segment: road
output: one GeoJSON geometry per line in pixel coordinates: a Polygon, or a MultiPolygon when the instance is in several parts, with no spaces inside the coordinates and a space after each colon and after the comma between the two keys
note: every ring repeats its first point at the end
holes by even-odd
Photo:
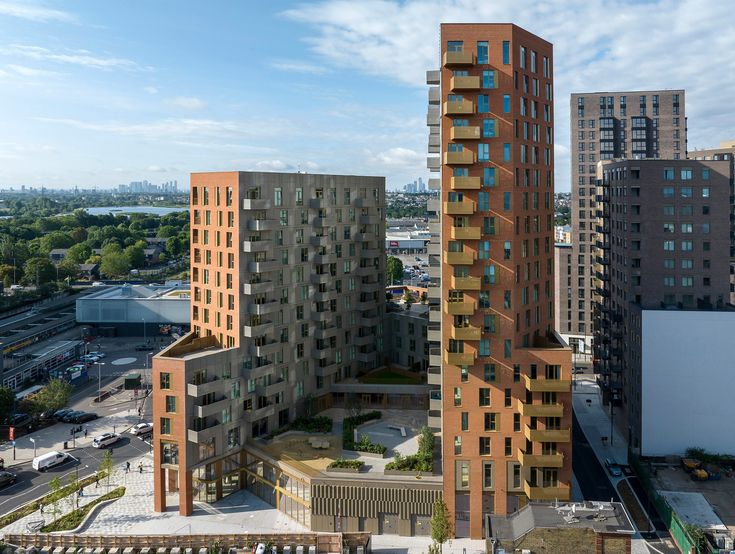
{"type": "Polygon", "coordinates": [[[603,467],[596,456],[577,420],[576,414],[573,414],[573,471],[585,500],[613,501],[620,502],[617,492],[612,485],[603,467]]]}
{"type": "MultiPolygon", "coordinates": [[[[98,449],[91,447],[72,449],[68,451],[74,458],[43,473],[33,470],[30,462],[13,467],[12,471],[18,475],[18,481],[13,485],[0,489],[0,513],[5,514],[17,508],[50,492],[48,483],[56,477],[60,477],[64,485],[73,476],[81,479],[95,473],[104,454],[104,449],[98,449]]],[[[139,457],[149,452],[150,448],[149,442],[141,440],[125,432],[120,441],[113,446],[113,461],[116,466],[121,466],[128,460],[139,457]]],[[[132,467],[133,474],[137,469],[132,467]]]]}

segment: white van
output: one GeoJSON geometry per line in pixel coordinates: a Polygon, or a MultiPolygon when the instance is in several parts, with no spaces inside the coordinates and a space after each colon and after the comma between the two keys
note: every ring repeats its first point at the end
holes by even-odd
{"type": "Polygon", "coordinates": [[[65,453],[56,451],[53,451],[34,458],[32,462],[32,469],[43,472],[50,468],[65,462],[69,459],[69,455],[65,453]]]}

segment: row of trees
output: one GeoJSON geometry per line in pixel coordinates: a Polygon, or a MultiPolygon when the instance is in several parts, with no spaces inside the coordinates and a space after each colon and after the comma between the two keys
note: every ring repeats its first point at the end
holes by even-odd
{"type": "MultiPolygon", "coordinates": [[[[37,285],[62,280],[69,276],[76,277],[81,263],[98,263],[102,273],[110,277],[120,277],[128,274],[131,268],[141,268],[145,262],[144,250],[147,246],[145,238],[151,236],[166,239],[165,245],[168,256],[177,257],[188,253],[189,241],[188,212],[179,212],[161,216],[147,214],[115,215],[91,215],[83,209],[78,209],[70,214],[40,217],[26,214],[0,220],[0,280],[5,285],[20,283],[37,285]],[[57,268],[49,259],[50,251],[59,248],[68,249],[66,257],[57,268]],[[95,254],[94,249],[102,249],[101,254],[95,254]]],[[[31,203],[39,201],[32,198],[31,203]]]]}
{"type": "Polygon", "coordinates": [[[53,379],[48,382],[46,386],[38,392],[25,398],[19,402],[16,402],[16,394],[10,389],[4,387],[0,388],[0,421],[7,422],[14,413],[26,413],[32,416],[36,417],[45,412],[59,410],[67,405],[71,396],[72,390],[71,384],[61,379],[53,379]]]}

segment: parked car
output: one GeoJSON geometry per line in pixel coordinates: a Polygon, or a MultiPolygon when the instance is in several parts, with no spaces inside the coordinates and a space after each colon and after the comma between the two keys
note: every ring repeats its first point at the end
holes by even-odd
{"type": "Polygon", "coordinates": [[[88,354],[87,355],[83,355],[80,359],[85,362],[88,363],[96,363],[100,358],[94,355],[88,354]]]}
{"type": "Polygon", "coordinates": [[[98,448],[104,448],[113,444],[117,442],[120,438],[119,434],[107,432],[94,438],[92,442],[93,447],[98,448]]]}
{"type": "Polygon", "coordinates": [[[69,423],[74,422],[74,419],[84,413],[83,411],[72,411],[62,416],[60,420],[65,423],[69,423]]]}
{"type": "Polygon", "coordinates": [[[102,359],[106,357],[106,354],[103,352],[97,351],[93,351],[95,352],[90,352],[89,355],[97,357],[98,359],[102,359]]]}
{"type": "Polygon", "coordinates": [[[43,472],[50,468],[63,463],[67,461],[71,457],[67,453],[55,451],[51,451],[51,452],[44,454],[33,459],[32,464],[32,468],[37,471],[43,472]]]}
{"type": "Polygon", "coordinates": [[[62,417],[71,412],[75,410],[68,408],[63,408],[54,412],[53,417],[57,419],[57,420],[61,420],[62,417]]]}
{"type": "Polygon", "coordinates": [[[608,458],[604,462],[609,474],[613,477],[622,477],[622,471],[618,464],[612,460],[608,458]]]}
{"type": "Polygon", "coordinates": [[[84,423],[98,419],[99,416],[95,413],[82,412],[82,413],[74,417],[72,423],[84,423]]]}
{"type": "Polygon", "coordinates": [[[145,422],[134,425],[130,431],[134,436],[151,433],[153,429],[153,423],[145,422]]]}
{"type": "Polygon", "coordinates": [[[9,425],[15,427],[21,427],[29,424],[33,421],[30,415],[23,413],[17,413],[9,418],[9,425]]]}
{"type": "Polygon", "coordinates": [[[153,345],[145,344],[140,344],[135,347],[136,352],[137,351],[149,351],[154,350],[154,346],[153,345]]]}
{"type": "Polygon", "coordinates": [[[256,548],[254,554],[266,554],[266,545],[263,543],[259,543],[256,548]]]}
{"type": "Polygon", "coordinates": [[[11,472],[5,471],[0,471],[0,487],[8,486],[14,484],[17,480],[17,476],[11,472]]]}

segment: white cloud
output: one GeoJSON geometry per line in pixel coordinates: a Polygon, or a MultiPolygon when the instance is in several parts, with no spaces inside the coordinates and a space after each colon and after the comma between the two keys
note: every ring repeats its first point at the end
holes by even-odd
{"type": "Polygon", "coordinates": [[[198,110],[202,109],[206,107],[206,103],[200,99],[195,97],[176,97],[169,100],[168,103],[173,106],[184,109],[189,110],[198,110]]]}
{"type": "Polygon", "coordinates": [[[179,137],[199,136],[213,137],[232,136],[246,134],[246,126],[230,121],[185,118],[179,119],[173,118],[145,123],[99,122],[94,122],[68,118],[57,118],[37,117],[36,121],[68,126],[83,130],[139,137],[149,139],[160,139],[173,140],[179,137]]]}
{"type": "Polygon", "coordinates": [[[259,170],[266,171],[286,171],[294,169],[294,166],[285,162],[275,159],[277,160],[265,160],[255,163],[255,167],[259,170]]]}
{"type": "Polygon", "coordinates": [[[641,2],[629,0],[542,2],[535,0],[496,0],[491,2],[476,0],[422,0],[354,2],[347,0],[321,0],[282,12],[285,17],[311,25],[314,33],[306,40],[311,50],[327,63],[385,77],[416,87],[425,87],[425,70],[439,67],[439,26],[440,22],[511,21],[554,43],[557,190],[568,190],[570,185],[569,132],[569,96],[571,92],[686,88],[686,116],[689,122],[689,148],[711,146],[732,135],[732,124],[735,114],[729,95],[735,87],[735,70],[717,54],[735,51],[735,35],[732,31],[730,4],[711,0],[656,0],[641,2]]]}
{"type": "Polygon", "coordinates": [[[378,171],[382,171],[382,167],[394,169],[415,169],[422,172],[426,170],[420,166],[425,162],[425,156],[413,150],[401,147],[395,147],[384,151],[380,152],[374,154],[368,151],[368,156],[371,162],[380,166],[378,171]]]}
{"type": "Polygon", "coordinates": [[[38,22],[55,21],[71,23],[77,22],[77,18],[71,14],[58,10],[30,5],[26,3],[19,3],[0,1],[0,15],[9,16],[38,22]]]}
{"type": "Polygon", "coordinates": [[[58,75],[58,73],[51,71],[19,65],[10,64],[5,67],[10,70],[16,74],[25,77],[47,77],[54,76],[58,75]]]}
{"type": "Polygon", "coordinates": [[[289,60],[283,60],[279,61],[274,61],[270,66],[279,70],[293,72],[320,75],[327,73],[330,71],[327,67],[306,62],[289,60]]]}
{"type": "Polygon", "coordinates": [[[146,168],[146,171],[151,172],[159,172],[163,173],[169,171],[165,168],[157,165],[151,165],[146,168]]]}
{"type": "Polygon", "coordinates": [[[76,65],[90,68],[107,70],[116,69],[138,70],[151,68],[143,68],[133,61],[128,59],[95,55],[86,50],[70,50],[63,52],[56,52],[44,47],[30,45],[16,44],[12,44],[8,46],[0,49],[0,53],[11,56],[18,56],[39,61],[49,61],[64,64],[76,65]]]}
{"type": "Polygon", "coordinates": [[[159,92],[157,88],[153,86],[145,86],[143,90],[147,93],[151,95],[154,95],[158,93],[159,92]]]}

